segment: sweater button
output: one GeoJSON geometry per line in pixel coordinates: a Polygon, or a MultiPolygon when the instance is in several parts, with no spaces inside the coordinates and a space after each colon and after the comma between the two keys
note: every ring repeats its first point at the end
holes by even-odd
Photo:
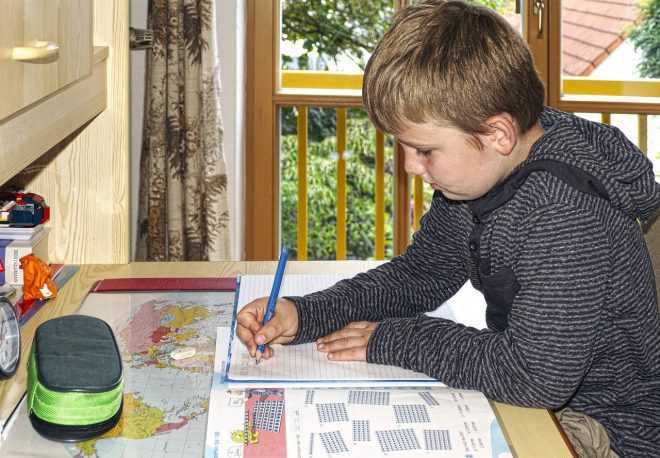
{"type": "Polygon", "coordinates": [[[472,219],[474,224],[479,224],[480,222],[479,218],[475,215],[474,214],[472,219]]]}
{"type": "Polygon", "coordinates": [[[470,251],[474,252],[478,250],[477,249],[478,247],[476,242],[472,241],[469,242],[469,247],[470,251]]]}

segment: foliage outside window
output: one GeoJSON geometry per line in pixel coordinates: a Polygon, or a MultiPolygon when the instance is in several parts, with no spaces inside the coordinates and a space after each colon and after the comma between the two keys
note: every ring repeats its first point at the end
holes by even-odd
{"type": "Polygon", "coordinates": [[[642,19],[638,26],[633,29],[630,35],[631,40],[635,46],[635,48],[640,50],[643,56],[643,60],[639,64],[638,69],[642,77],[655,78],[660,78],[660,0],[648,0],[642,3],[642,19]]]}
{"type": "MultiPolygon", "coordinates": [[[[347,259],[371,259],[374,253],[375,205],[374,129],[361,110],[349,110],[347,133],[346,173],[347,187],[347,259]]],[[[308,235],[308,259],[326,260],[335,259],[336,221],[336,141],[334,135],[334,125],[327,125],[332,134],[310,143],[308,151],[308,235]]],[[[281,138],[281,199],[282,243],[290,248],[291,256],[296,257],[297,216],[296,135],[286,135],[281,138]]],[[[392,220],[393,210],[392,193],[385,192],[385,240],[385,257],[392,257],[392,220]]],[[[392,155],[393,145],[391,139],[386,144],[385,189],[392,189],[393,170],[392,155]]],[[[290,108],[283,108],[283,112],[294,110],[290,108]]]]}

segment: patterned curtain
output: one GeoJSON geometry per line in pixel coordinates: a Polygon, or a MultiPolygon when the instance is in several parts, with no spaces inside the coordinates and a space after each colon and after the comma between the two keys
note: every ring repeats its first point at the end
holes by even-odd
{"type": "Polygon", "coordinates": [[[143,137],[140,168],[139,223],[136,259],[154,261],[219,260],[229,258],[227,179],[222,143],[223,133],[219,102],[220,84],[216,49],[214,0],[150,0],[149,4],[148,27],[154,31],[153,49],[147,53],[146,87],[143,137]]]}

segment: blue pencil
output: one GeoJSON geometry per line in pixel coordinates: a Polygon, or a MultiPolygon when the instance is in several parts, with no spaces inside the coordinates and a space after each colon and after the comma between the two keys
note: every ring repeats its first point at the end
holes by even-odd
{"type": "MultiPolygon", "coordinates": [[[[281,285],[283,278],[288,255],[287,247],[283,247],[281,251],[270,295],[268,301],[266,311],[262,322],[262,326],[272,319],[274,314],[281,285]]],[[[265,344],[257,345],[257,350],[258,354],[263,354],[265,350],[265,344]]],[[[257,363],[259,362],[259,358],[257,358],[257,363]]]]}

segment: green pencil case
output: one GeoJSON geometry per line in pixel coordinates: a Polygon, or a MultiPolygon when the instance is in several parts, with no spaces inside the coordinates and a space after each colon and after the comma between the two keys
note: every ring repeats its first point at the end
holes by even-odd
{"type": "Polygon", "coordinates": [[[31,422],[36,431],[48,439],[67,442],[75,442],[99,436],[116,425],[121,417],[123,401],[123,379],[121,357],[112,330],[106,322],[97,318],[81,315],[71,315],[49,320],[38,327],[34,338],[28,363],[28,410],[31,422]]]}

